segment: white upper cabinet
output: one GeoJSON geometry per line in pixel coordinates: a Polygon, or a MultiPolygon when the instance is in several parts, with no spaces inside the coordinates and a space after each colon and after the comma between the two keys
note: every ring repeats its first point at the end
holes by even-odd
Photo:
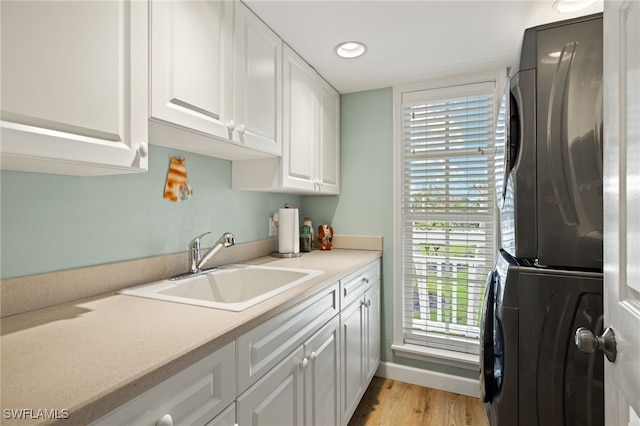
{"type": "Polygon", "coordinates": [[[243,4],[238,2],[235,11],[234,66],[234,140],[251,148],[278,156],[282,155],[282,40],[243,4]]]}
{"type": "Polygon", "coordinates": [[[339,93],[323,79],[320,76],[317,80],[318,112],[318,128],[317,157],[316,190],[324,194],[339,194],[340,190],[340,147],[339,143],[340,119],[340,102],[339,93]]]}
{"type": "Polygon", "coordinates": [[[283,187],[300,190],[311,193],[332,194],[339,194],[339,95],[322,77],[291,49],[286,46],[284,57],[284,140],[282,168],[283,187]]]}
{"type": "Polygon", "coordinates": [[[283,138],[282,157],[273,159],[242,161],[234,161],[232,172],[232,185],[234,189],[305,194],[339,194],[340,189],[339,178],[340,169],[339,150],[339,94],[306,62],[285,44],[283,50],[283,138]]]}
{"type": "Polygon", "coordinates": [[[283,187],[312,191],[315,190],[316,163],[318,159],[316,155],[316,150],[318,127],[318,106],[316,98],[315,87],[317,75],[313,68],[287,46],[285,50],[284,61],[284,148],[282,161],[283,187]]]}
{"type": "Polygon", "coordinates": [[[2,127],[1,163],[2,169],[73,175],[95,175],[147,171],[148,72],[148,3],[143,1],[72,2],[68,1],[1,1],[2,127]]]}
{"type": "Polygon", "coordinates": [[[262,158],[272,155],[281,155],[281,74],[281,40],[241,3],[228,1],[179,0],[166,1],[152,1],[152,28],[151,117],[153,121],[151,128],[152,143],[227,159],[262,158]],[[157,126],[158,122],[191,132],[178,132],[165,126],[157,126]]]}
{"type": "Polygon", "coordinates": [[[151,10],[152,63],[151,74],[151,118],[209,135],[227,139],[231,138],[232,72],[233,3],[224,1],[190,1],[186,0],[158,1],[153,0],[151,10]]]}

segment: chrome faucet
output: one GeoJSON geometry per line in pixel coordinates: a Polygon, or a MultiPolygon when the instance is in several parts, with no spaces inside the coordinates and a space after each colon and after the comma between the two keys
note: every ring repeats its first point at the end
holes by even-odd
{"type": "Polygon", "coordinates": [[[192,274],[200,272],[203,265],[222,247],[226,248],[235,245],[235,238],[233,234],[229,232],[225,232],[211,248],[202,257],[201,252],[201,247],[200,242],[201,238],[211,233],[212,232],[206,232],[194,238],[189,244],[189,272],[192,274]]]}

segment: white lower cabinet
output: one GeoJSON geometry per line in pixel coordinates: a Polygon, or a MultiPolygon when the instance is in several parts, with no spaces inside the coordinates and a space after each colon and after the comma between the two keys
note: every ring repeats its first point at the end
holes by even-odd
{"type": "Polygon", "coordinates": [[[234,401],[236,393],[235,378],[236,363],[235,356],[235,343],[231,343],[222,348],[145,392],[92,423],[92,425],[112,426],[117,425],[156,425],[169,426],[173,424],[204,425],[213,419],[234,401]]]}
{"type": "Polygon", "coordinates": [[[339,306],[338,283],[335,283],[315,295],[239,337],[236,342],[238,365],[238,393],[242,393],[273,369],[278,363],[303,344],[316,332],[339,313],[339,306]]]}
{"type": "Polygon", "coordinates": [[[306,425],[338,425],[340,421],[339,399],[340,391],[340,359],[339,316],[335,316],[330,322],[305,343],[305,358],[308,362],[305,368],[305,413],[304,417],[306,425]]]}
{"type": "Polygon", "coordinates": [[[303,425],[304,396],[303,387],[304,380],[303,375],[304,371],[303,366],[304,352],[303,348],[299,347],[270,371],[253,386],[237,399],[237,417],[239,425],[303,425]]]}
{"type": "Polygon", "coordinates": [[[377,281],[364,293],[364,300],[366,305],[365,316],[366,341],[365,345],[366,353],[365,360],[366,384],[365,388],[374,376],[380,364],[380,282],[377,281]]]}
{"type": "Polygon", "coordinates": [[[343,420],[342,424],[346,424],[352,415],[356,408],[364,391],[365,382],[364,371],[364,345],[365,341],[363,332],[364,328],[364,306],[358,302],[354,302],[346,310],[341,313],[341,330],[342,342],[344,349],[342,352],[342,366],[343,370],[341,404],[342,416],[343,420]]]}
{"type": "Polygon", "coordinates": [[[364,394],[380,363],[380,263],[377,261],[341,281],[341,294],[343,305],[347,305],[341,312],[340,316],[342,352],[341,357],[342,376],[341,381],[341,424],[346,426],[364,394]]]}
{"type": "Polygon", "coordinates": [[[127,424],[168,426],[178,424],[217,426],[302,425],[325,426],[347,425],[380,363],[380,261],[376,260],[370,264],[242,335],[235,341],[94,422],[94,426],[127,424]]]}
{"type": "Polygon", "coordinates": [[[236,421],[236,406],[235,401],[214,419],[205,426],[238,426],[238,423],[236,421]]]}
{"type": "Polygon", "coordinates": [[[339,421],[338,397],[340,389],[339,356],[339,318],[336,316],[302,345],[293,352],[237,399],[237,417],[239,425],[337,425],[339,421]]]}

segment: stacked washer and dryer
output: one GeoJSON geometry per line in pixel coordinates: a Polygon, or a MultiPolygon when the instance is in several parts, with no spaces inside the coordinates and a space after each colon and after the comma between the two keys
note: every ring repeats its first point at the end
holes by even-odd
{"type": "Polygon", "coordinates": [[[506,137],[500,151],[504,158],[497,194],[500,221],[501,245],[495,268],[488,276],[484,302],[481,338],[481,391],[491,426],[559,425],[594,426],[604,424],[603,356],[601,352],[581,353],[573,342],[576,329],[586,327],[597,332],[602,331],[602,256],[603,252],[602,169],[602,13],[525,30],[520,57],[511,73],[504,100],[506,137]]]}

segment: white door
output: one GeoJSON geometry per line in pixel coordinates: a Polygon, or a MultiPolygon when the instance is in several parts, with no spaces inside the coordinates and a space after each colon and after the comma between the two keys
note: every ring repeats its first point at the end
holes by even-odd
{"type": "Polygon", "coordinates": [[[613,329],[617,343],[617,354],[615,362],[605,362],[605,416],[607,426],[640,425],[640,260],[640,166],[640,71],[640,3],[636,0],[622,1],[605,1],[604,12],[604,235],[604,317],[605,325],[613,329]]]}
{"type": "Polygon", "coordinates": [[[366,291],[364,297],[366,309],[365,311],[366,327],[366,343],[365,347],[366,353],[365,368],[367,384],[372,379],[376,372],[380,363],[380,284],[378,280],[370,289],[366,291]]]}
{"type": "Polygon", "coordinates": [[[305,358],[308,364],[305,369],[305,425],[340,425],[340,400],[339,396],[340,388],[340,359],[339,316],[336,316],[305,343],[305,358]]]}
{"type": "Polygon", "coordinates": [[[304,424],[304,390],[303,363],[304,355],[303,348],[299,347],[270,371],[237,399],[236,406],[237,424],[245,426],[288,425],[295,426],[304,424]]]}
{"type": "Polygon", "coordinates": [[[235,26],[234,110],[235,131],[234,139],[248,146],[281,157],[282,148],[282,40],[242,3],[238,2],[235,6],[235,26]]]}
{"type": "Polygon", "coordinates": [[[341,322],[341,370],[342,377],[341,404],[342,425],[346,425],[356,409],[364,390],[363,388],[365,380],[364,361],[364,306],[361,300],[356,300],[340,314],[341,322]]]}
{"type": "Polygon", "coordinates": [[[148,87],[148,6],[145,1],[50,1],[42,2],[18,1],[1,1],[0,35],[2,44],[0,61],[2,65],[1,80],[2,93],[0,130],[2,169],[85,176],[147,171],[148,165],[147,151],[148,87]]]}
{"type": "Polygon", "coordinates": [[[283,49],[283,140],[283,152],[282,156],[283,166],[283,186],[296,189],[312,191],[316,189],[314,182],[315,177],[316,151],[316,100],[314,91],[316,74],[313,68],[309,65],[290,48],[285,45],[283,49]]]}
{"type": "Polygon", "coordinates": [[[324,194],[339,194],[340,190],[339,178],[340,170],[340,139],[339,135],[340,127],[340,96],[323,78],[317,77],[317,90],[319,114],[318,131],[318,155],[319,164],[316,178],[319,186],[318,190],[324,194]]]}
{"type": "Polygon", "coordinates": [[[181,1],[155,1],[151,3],[152,26],[151,59],[151,117],[177,126],[225,139],[231,139],[232,115],[233,3],[224,1],[181,1]]]}

